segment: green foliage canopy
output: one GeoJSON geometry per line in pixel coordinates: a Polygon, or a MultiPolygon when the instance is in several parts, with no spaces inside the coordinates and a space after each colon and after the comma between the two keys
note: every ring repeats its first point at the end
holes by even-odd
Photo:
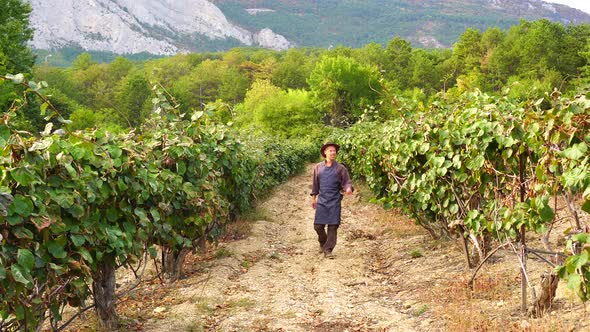
{"type": "Polygon", "coordinates": [[[6,72],[13,74],[30,72],[35,60],[31,50],[26,44],[33,38],[33,31],[29,26],[29,16],[31,12],[31,7],[30,3],[19,0],[4,0],[0,2],[0,69],[3,66],[6,72]]]}
{"type": "Polygon", "coordinates": [[[321,115],[313,108],[308,92],[304,90],[290,90],[286,91],[273,85],[269,81],[261,80],[254,83],[246,96],[243,106],[237,116],[237,123],[243,127],[250,127],[259,133],[271,134],[275,136],[290,137],[302,136],[310,133],[310,129],[318,126],[321,122],[321,115]]]}
{"type": "Polygon", "coordinates": [[[377,104],[382,88],[380,81],[380,73],[376,67],[362,64],[352,58],[341,56],[332,57],[326,56],[317,63],[308,80],[314,106],[326,115],[325,122],[337,126],[353,123],[359,118],[365,107],[377,104]]]}

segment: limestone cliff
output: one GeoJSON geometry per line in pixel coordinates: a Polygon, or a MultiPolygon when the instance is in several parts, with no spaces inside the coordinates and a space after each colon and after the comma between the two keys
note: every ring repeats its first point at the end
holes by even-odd
{"type": "Polygon", "coordinates": [[[171,54],[188,51],[199,46],[190,44],[192,36],[204,36],[212,40],[232,38],[245,45],[257,45],[273,49],[287,49],[291,44],[285,37],[278,35],[266,28],[258,32],[251,32],[229,22],[218,7],[206,0],[30,0],[33,10],[31,17],[31,24],[35,31],[33,47],[43,49],[49,49],[72,45],[78,45],[85,49],[92,50],[111,51],[117,53],[133,53],[146,52],[156,54],[171,54]]]}

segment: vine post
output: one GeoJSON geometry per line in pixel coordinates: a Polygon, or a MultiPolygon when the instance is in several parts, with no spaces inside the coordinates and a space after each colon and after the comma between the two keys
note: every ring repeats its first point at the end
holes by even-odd
{"type": "MultiPolygon", "coordinates": [[[[527,263],[526,240],[526,225],[524,221],[520,227],[520,242],[521,269],[521,283],[522,299],[521,308],[522,312],[527,312],[527,282],[526,267],[527,263]]],[[[519,157],[519,169],[520,191],[520,201],[521,203],[525,201],[526,194],[525,171],[526,155],[524,150],[519,157]]]]}
{"type": "Polygon", "coordinates": [[[96,270],[93,274],[93,279],[92,283],[93,287],[93,292],[99,328],[105,331],[111,331],[117,329],[116,299],[115,292],[115,261],[113,257],[107,256],[100,262],[99,262],[96,270]]]}

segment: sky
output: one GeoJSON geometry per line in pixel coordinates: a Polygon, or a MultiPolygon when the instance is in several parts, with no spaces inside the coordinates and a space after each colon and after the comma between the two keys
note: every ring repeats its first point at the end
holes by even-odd
{"type": "Polygon", "coordinates": [[[581,10],[589,14],[590,14],[590,1],[586,0],[545,0],[546,2],[563,4],[573,8],[576,8],[581,10]]]}

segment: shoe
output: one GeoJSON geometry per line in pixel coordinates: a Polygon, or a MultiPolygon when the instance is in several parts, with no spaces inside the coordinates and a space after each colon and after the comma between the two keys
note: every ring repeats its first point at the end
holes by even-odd
{"type": "Polygon", "coordinates": [[[335,257],[333,253],[331,252],[324,252],[324,258],[329,259],[334,259],[335,257]]]}

